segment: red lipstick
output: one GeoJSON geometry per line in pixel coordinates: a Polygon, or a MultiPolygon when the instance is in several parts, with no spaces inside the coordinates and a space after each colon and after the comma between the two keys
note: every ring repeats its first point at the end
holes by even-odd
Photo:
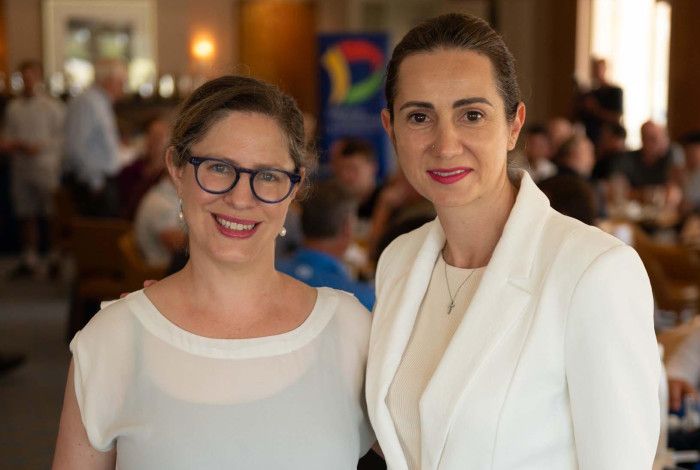
{"type": "Polygon", "coordinates": [[[473,169],[466,167],[457,167],[453,168],[445,168],[431,169],[427,171],[428,175],[434,180],[442,184],[452,184],[462,179],[471,173],[473,169]]]}
{"type": "Polygon", "coordinates": [[[257,229],[259,223],[252,220],[243,219],[217,214],[212,214],[216,226],[219,232],[223,235],[230,238],[237,238],[241,239],[253,236],[257,229]]]}

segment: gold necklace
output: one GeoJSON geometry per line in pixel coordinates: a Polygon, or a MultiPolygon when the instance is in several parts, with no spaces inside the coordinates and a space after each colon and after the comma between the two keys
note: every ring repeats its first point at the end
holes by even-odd
{"type": "Polygon", "coordinates": [[[444,264],[444,269],[445,279],[448,291],[450,298],[450,302],[447,313],[449,315],[452,311],[455,306],[455,299],[461,289],[469,279],[474,273],[477,269],[473,269],[465,279],[464,279],[455,292],[454,296],[452,295],[450,287],[449,280],[447,274],[447,264],[443,258],[444,264]]]}

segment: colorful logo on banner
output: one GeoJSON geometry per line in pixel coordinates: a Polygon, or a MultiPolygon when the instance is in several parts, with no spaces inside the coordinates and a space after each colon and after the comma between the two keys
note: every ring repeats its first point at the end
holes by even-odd
{"type": "Polygon", "coordinates": [[[339,42],[326,50],[322,56],[321,61],[329,76],[331,88],[328,99],[331,104],[356,104],[364,102],[372,98],[382,85],[384,69],[384,52],[376,45],[364,39],[347,39],[339,42]],[[367,77],[357,82],[353,82],[351,70],[352,64],[363,62],[369,66],[370,72],[367,77]]]}

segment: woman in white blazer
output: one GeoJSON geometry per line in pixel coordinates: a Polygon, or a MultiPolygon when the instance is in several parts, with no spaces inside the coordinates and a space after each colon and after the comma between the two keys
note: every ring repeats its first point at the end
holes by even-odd
{"type": "Polygon", "coordinates": [[[514,147],[525,118],[525,106],[520,100],[512,57],[499,36],[483,21],[470,16],[451,14],[428,21],[409,32],[394,51],[388,67],[386,89],[388,108],[382,114],[382,122],[394,145],[402,169],[411,184],[434,204],[439,218],[391,243],[380,258],[377,274],[377,295],[370,344],[366,393],[371,421],[390,469],[642,470],[651,468],[659,432],[659,362],[652,320],[653,301],[648,279],[636,252],[616,239],[552,210],[546,197],[524,172],[508,172],[507,152],[514,147]]]}

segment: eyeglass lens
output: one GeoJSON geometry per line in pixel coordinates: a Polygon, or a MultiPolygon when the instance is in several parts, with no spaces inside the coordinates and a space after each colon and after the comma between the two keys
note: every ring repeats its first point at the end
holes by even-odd
{"type": "MultiPolygon", "coordinates": [[[[282,200],[289,194],[291,187],[291,179],[285,172],[273,169],[261,169],[256,171],[254,175],[249,175],[252,179],[251,184],[254,194],[257,198],[267,202],[276,202],[282,200]]],[[[202,162],[199,166],[197,175],[200,185],[207,191],[219,193],[229,191],[239,177],[235,167],[222,162],[209,160],[202,162]]]]}

